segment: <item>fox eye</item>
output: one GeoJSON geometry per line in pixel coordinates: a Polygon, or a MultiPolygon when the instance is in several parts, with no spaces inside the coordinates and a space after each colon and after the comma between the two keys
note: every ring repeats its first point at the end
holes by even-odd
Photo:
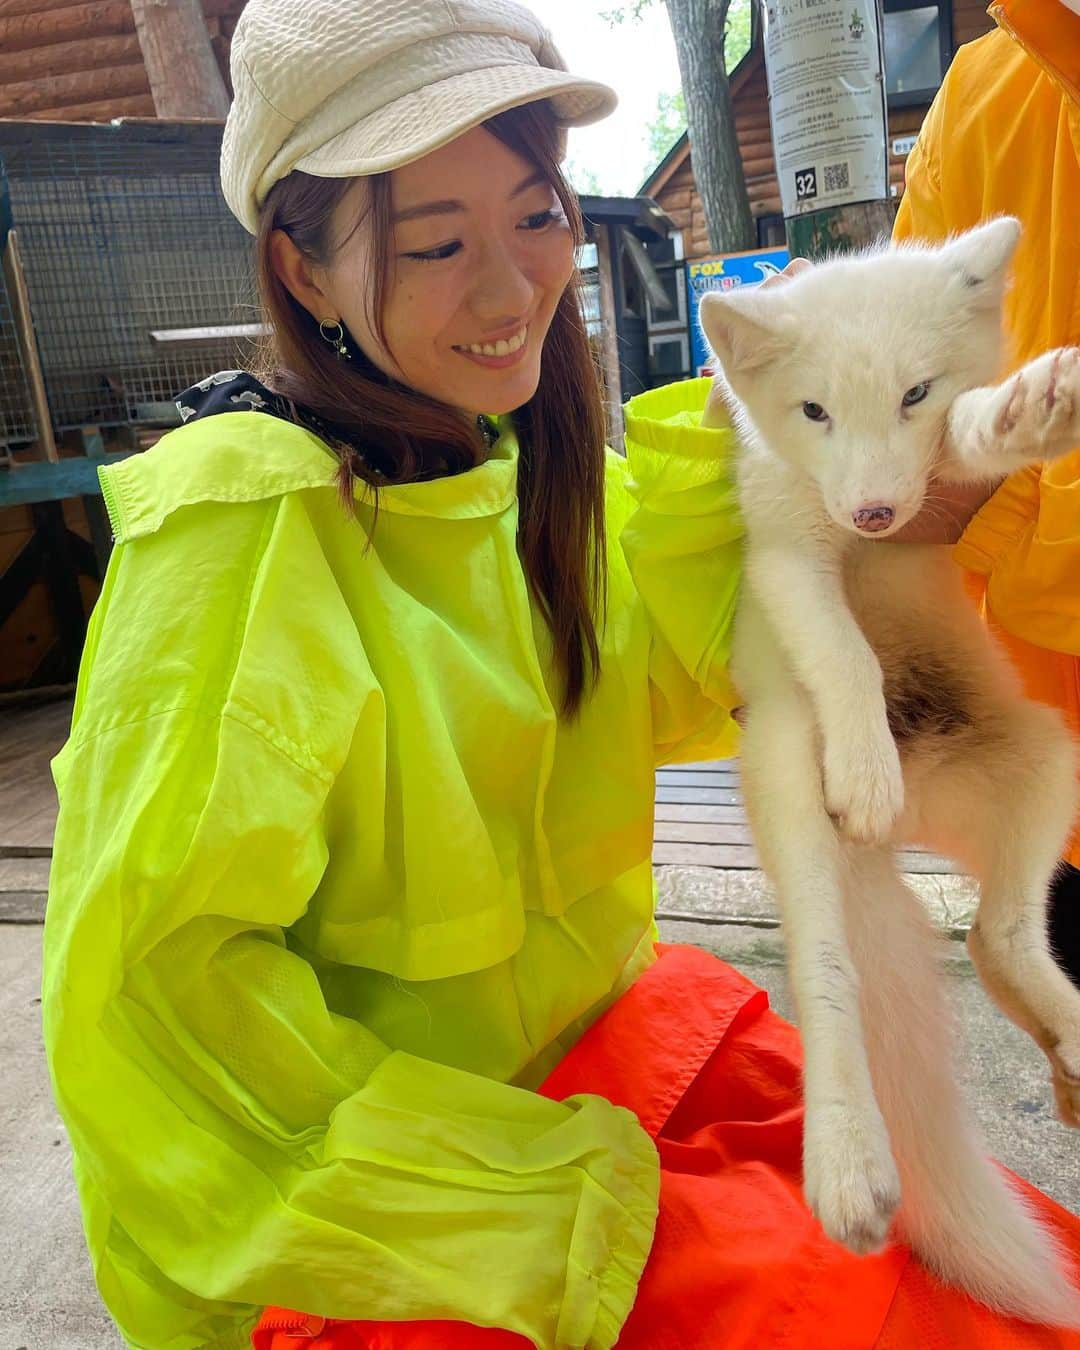
{"type": "Polygon", "coordinates": [[[802,406],[803,413],[808,419],[817,422],[822,422],[828,420],[828,414],[824,408],[818,403],[811,401],[805,401],[802,406]]]}
{"type": "Polygon", "coordinates": [[[923,381],[907,390],[903,396],[902,403],[903,407],[910,407],[922,401],[926,398],[929,391],[930,385],[929,381],[923,381]]]}

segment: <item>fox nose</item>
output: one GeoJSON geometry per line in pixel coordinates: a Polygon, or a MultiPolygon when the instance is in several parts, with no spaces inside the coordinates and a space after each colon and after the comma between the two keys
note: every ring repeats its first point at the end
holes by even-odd
{"type": "Polygon", "coordinates": [[[864,505],[852,513],[852,518],[856,528],[861,532],[872,533],[879,532],[888,528],[892,523],[895,517],[895,511],[892,506],[881,503],[871,503],[864,505]]]}

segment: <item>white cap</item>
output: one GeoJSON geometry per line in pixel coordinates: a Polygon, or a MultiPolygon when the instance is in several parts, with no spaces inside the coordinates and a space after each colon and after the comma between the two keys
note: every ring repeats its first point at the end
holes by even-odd
{"type": "Polygon", "coordinates": [[[248,0],[232,39],[231,68],[234,98],[225,127],[221,155],[221,182],[227,205],[252,234],[256,233],[260,206],[274,183],[295,169],[322,177],[348,177],[386,171],[418,159],[503,110],[540,99],[548,99],[560,127],[583,125],[607,116],[618,100],[609,86],[571,76],[546,30],[527,9],[511,0],[248,0]]]}

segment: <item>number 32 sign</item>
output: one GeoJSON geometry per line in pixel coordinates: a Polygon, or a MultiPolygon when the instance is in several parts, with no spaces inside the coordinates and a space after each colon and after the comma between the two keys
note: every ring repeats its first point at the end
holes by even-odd
{"type": "Polygon", "coordinates": [[[815,198],[817,194],[816,170],[811,168],[795,172],[795,198],[800,201],[815,198]]]}

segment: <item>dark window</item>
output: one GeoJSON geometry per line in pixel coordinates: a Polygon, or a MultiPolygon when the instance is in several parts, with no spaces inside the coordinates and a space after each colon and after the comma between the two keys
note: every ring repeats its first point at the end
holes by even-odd
{"type": "Polygon", "coordinates": [[[756,221],[757,239],[758,248],[775,248],[786,247],[786,232],[783,214],[771,214],[757,217],[756,221]]]}
{"type": "Polygon", "coordinates": [[[650,347],[648,361],[648,372],[652,387],[688,378],[691,373],[689,366],[689,343],[686,335],[677,333],[669,335],[655,335],[650,338],[650,347]]]}
{"type": "Polygon", "coordinates": [[[887,97],[890,109],[931,102],[943,78],[952,55],[952,0],[929,3],[924,0],[884,0],[884,41],[887,97]]]}

